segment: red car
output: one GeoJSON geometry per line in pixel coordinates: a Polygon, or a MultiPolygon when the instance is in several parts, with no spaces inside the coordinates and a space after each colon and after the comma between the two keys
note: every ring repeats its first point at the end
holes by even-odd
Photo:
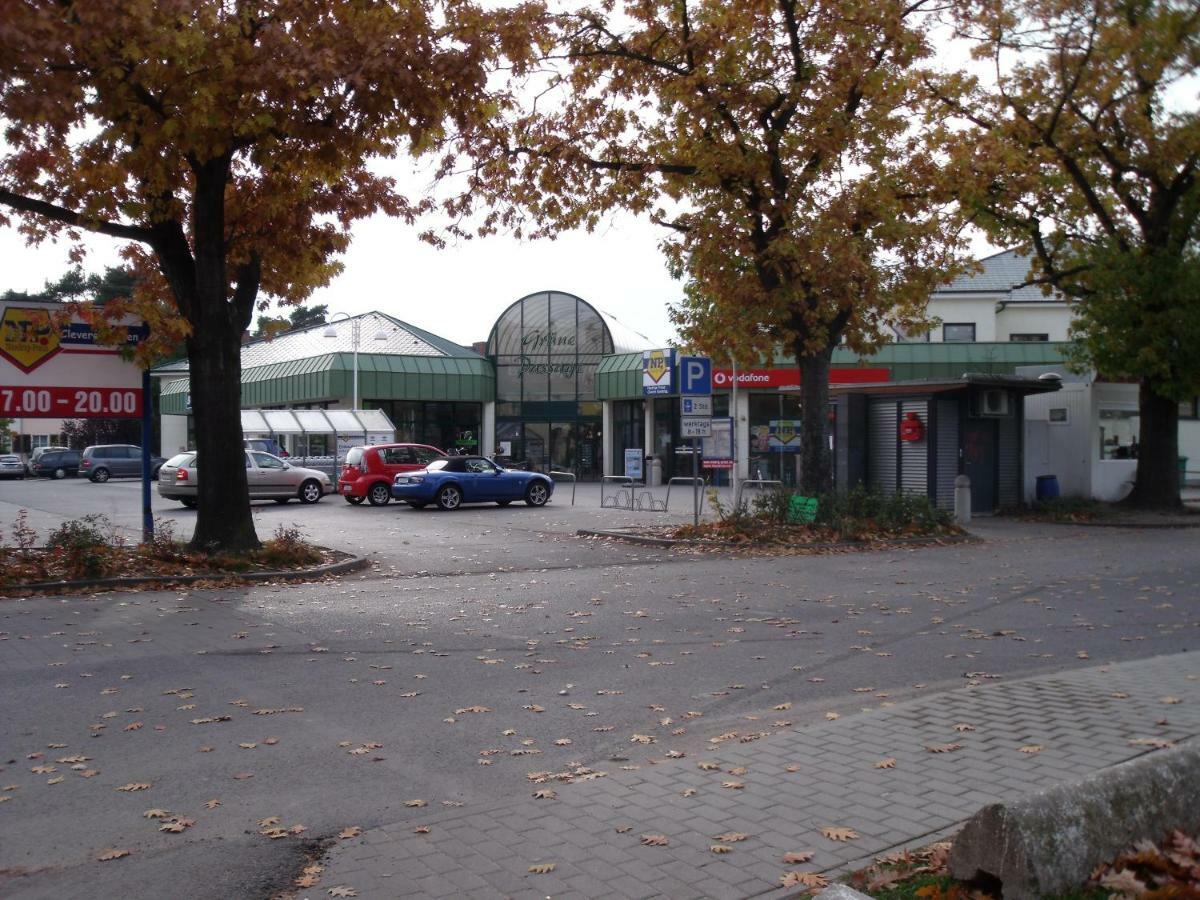
{"type": "Polygon", "coordinates": [[[381,506],[387,504],[392,497],[391,488],[395,474],[423,469],[429,462],[447,456],[444,452],[432,446],[417,444],[385,444],[351,448],[347,454],[338,482],[338,491],[348,503],[358,505],[365,499],[372,505],[381,506]]]}

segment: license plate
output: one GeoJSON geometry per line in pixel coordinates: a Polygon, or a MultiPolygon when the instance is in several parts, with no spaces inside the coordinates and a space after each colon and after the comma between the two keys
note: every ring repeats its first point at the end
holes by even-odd
{"type": "Polygon", "coordinates": [[[349,484],[343,486],[343,491],[346,495],[352,493],[353,486],[349,484]]]}

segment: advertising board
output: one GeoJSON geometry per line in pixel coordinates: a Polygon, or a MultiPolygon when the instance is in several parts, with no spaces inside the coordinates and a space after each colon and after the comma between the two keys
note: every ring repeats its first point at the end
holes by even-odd
{"type": "MultiPolygon", "coordinates": [[[[143,414],[142,371],[137,365],[121,356],[118,348],[99,345],[91,325],[73,316],[64,321],[64,308],[61,304],[23,300],[4,302],[0,317],[0,418],[137,418],[143,414]]],[[[146,338],[148,331],[142,322],[130,317],[123,326],[127,344],[133,345],[146,338]]]]}

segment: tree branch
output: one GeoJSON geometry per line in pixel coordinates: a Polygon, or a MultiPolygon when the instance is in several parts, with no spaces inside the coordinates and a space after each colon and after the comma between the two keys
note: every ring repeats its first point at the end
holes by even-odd
{"type": "Polygon", "coordinates": [[[0,188],[0,203],[13,209],[37,215],[71,226],[113,237],[150,244],[152,233],[149,229],[104,221],[90,221],[81,214],[55,204],[22,195],[0,188]]]}

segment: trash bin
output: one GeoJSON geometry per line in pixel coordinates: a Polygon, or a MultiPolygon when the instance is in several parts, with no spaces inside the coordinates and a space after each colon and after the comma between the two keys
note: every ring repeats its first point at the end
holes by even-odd
{"type": "Polygon", "coordinates": [[[1053,499],[1057,499],[1060,495],[1060,488],[1056,475],[1045,475],[1037,476],[1036,481],[1036,497],[1037,501],[1042,502],[1053,499]]]}
{"type": "Polygon", "coordinates": [[[1189,458],[1181,455],[1178,459],[1179,481],[1179,486],[1181,490],[1186,487],[1186,477],[1189,458]]]}
{"type": "Polygon", "coordinates": [[[649,457],[649,467],[647,475],[647,486],[654,487],[661,486],[663,482],[663,463],[661,458],[657,457],[649,457]]]}

